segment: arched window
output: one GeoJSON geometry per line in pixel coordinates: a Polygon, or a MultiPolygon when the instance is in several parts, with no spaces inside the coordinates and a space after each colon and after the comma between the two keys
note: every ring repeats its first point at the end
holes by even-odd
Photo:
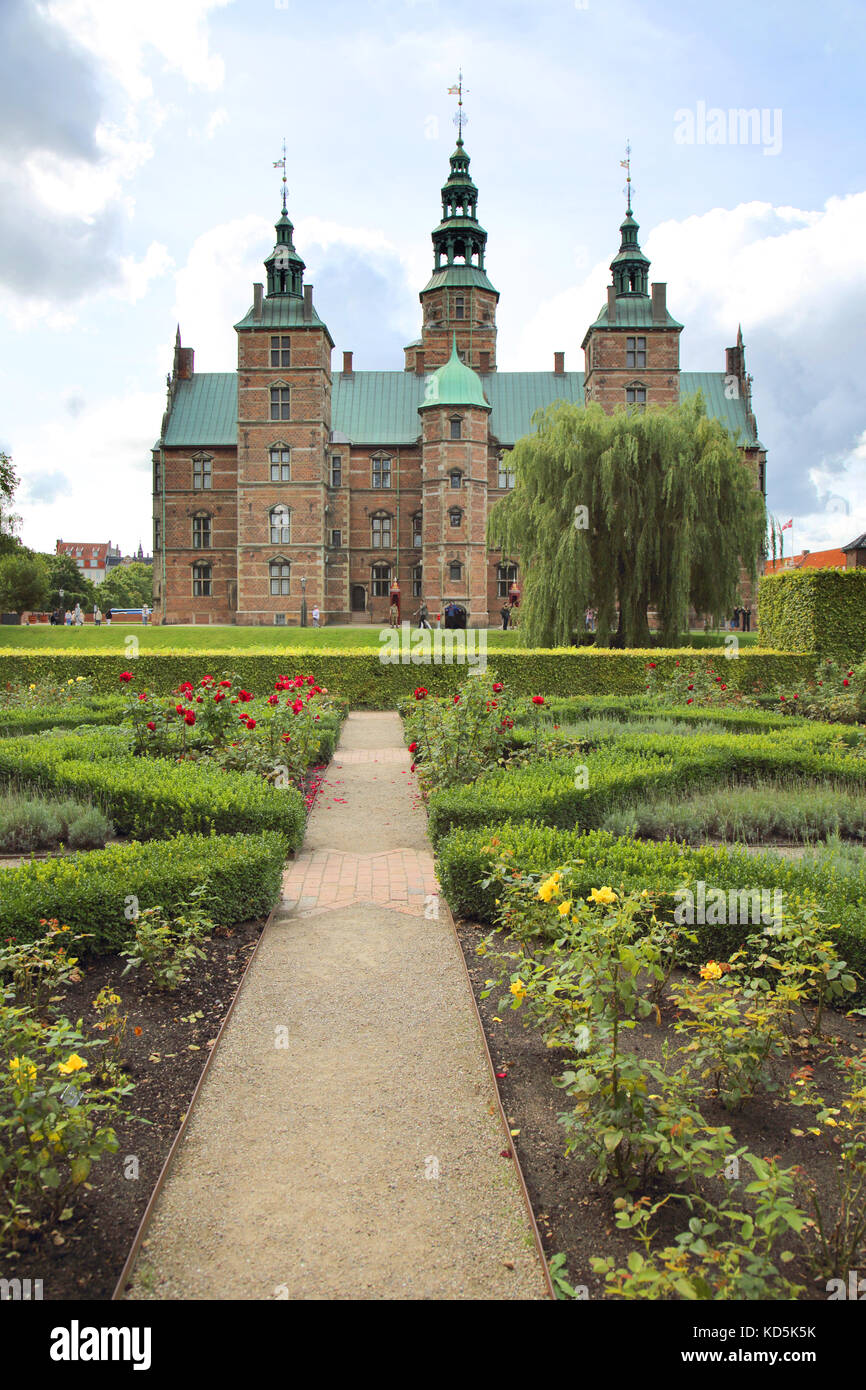
{"type": "Polygon", "coordinates": [[[458,490],[462,487],[463,475],[460,470],[454,469],[449,474],[449,482],[451,490],[458,490]]]}
{"type": "Polygon", "coordinates": [[[454,507],[449,510],[449,523],[451,528],[458,528],[462,526],[463,514],[462,509],[454,507]]]}
{"type": "Polygon", "coordinates": [[[211,564],[194,564],[192,570],[193,596],[198,597],[212,596],[212,569],[211,564]]]}
{"type": "Polygon", "coordinates": [[[511,584],[517,582],[518,574],[518,567],[516,563],[504,562],[497,565],[497,594],[499,598],[507,598],[511,584]]]}
{"type": "Polygon", "coordinates": [[[372,566],[372,592],[374,597],[389,597],[391,581],[391,566],[387,564],[377,564],[372,566]]]}
{"type": "Polygon", "coordinates": [[[281,557],[270,561],[269,568],[270,592],[272,596],[284,596],[290,594],[290,563],[281,557]]]}
{"type": "Polygon", "coordinates": [[[455,416],[449,418],[450,432],[450,440],[460,440],[462,436],[462,421],[460,416],[455,416]]]}
{"type": "Polygon", "coordinates": [[[291,544],[291,512],[287,505],[281,504],[270,509],[269,516],[270,543],[278,545],[291,544]]]}
{"type": "Polygon", "coordinates": [[[211,516],[206,513],[197,513],[192,520],[192,539],[193,549],[211,548],[211,516]]]}
{"type": "Polygon", "coordinates": [[[371,547],[376,548],[389,548],[392,544],[392,519],[390,515],[385,513],[377,513],[371,519],[371,547]]]}
{"type": "Polygon", "coordinates": [[[458,561],[452,561],[449,565],[449,580],[452,582],[460,582],[462,578],[462,564],[458,561]]]}
{"type": "Polygon", "coordinates": [[[390,457],[385,455],[376,455],[371,462],[371,486],[375,489],[389,489],[391,485],[391,469],[392,461],[390,457]]]}
{"type": "Polygon", "coordinates": [[[422,528],[423,516],[420,511],[412,515],[412,546],[416,548],[422,546],[422,528]]]}
{"type": "Polygon", "coordinates": [[[270,471],[270,482],[290,482],[290,469],[291,457],[289,447],[284,444],[276,444],[269,449],[270,471]]]}

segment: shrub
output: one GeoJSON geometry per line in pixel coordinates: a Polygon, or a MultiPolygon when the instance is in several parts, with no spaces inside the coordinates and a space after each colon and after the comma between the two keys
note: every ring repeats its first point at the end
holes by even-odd
{"type": "Polygon", "coordinates": [[[73,848],[102,847],[113,832],[112,824],[97,807],[69,800],[45,801],[14,793],[4,795],[0,791],[0,854],[20,854],[56,847],[63,842],[73,848]]]}
{"type": "Polygon", "coordinates": [[[192,960],[205,957],[198,943],[209,935],[216,925],[204,908],[210,897],[209,885],[200,883],[187,900],[180,904],[174,913],[166,913],[162,907],[148,908],[138,913],[133,923],[133,939],[129,947],[119,953],[128,960],[124,974],[143,965],[148,969],[155,987],[161,990],[174,990],[187,981],[192,960]]]}
{"type": "Polygon", "coordinates": [[[255,835],[202,836],[185,834],[146,844],[134,842],[0,870],[0,940],[15,935],[20,943],[42,934],[38,922],[47,905],[72,932],[89,934],[88,949],[95,953],[114,952],[130,940],[135,913],[158,905],[168,912],[176,911],[198,885],[207,882],[219,919],[225,926],[266,915],[280,896],[287,843],[283,833],[268,831],[255,835]]]}
{"type": "Polygon", "coordinates": [[[793,570],[765,576],[760,580],[758,600],[761,639],[771,646],[790,652],[814,652],[848,661],[866,656],[866,570],[822,568],[793,570]]]}

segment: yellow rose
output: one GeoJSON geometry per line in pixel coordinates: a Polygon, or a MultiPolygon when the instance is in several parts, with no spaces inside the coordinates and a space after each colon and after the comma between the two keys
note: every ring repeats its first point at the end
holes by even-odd
{"type": "Polygon", "coordinates": [[[36,689],[36,685],[31,683],[28,688],[32,691],[36,689]]]}
{"type": "Polygon", "coordinates": [[[527,994],[526,986],[519,977],[510,987],[510,991],[518,1004],[522,1003],[527,994]]]}
{"type": "Polygon", "coordinates": [[[17,1057],[13,1057],[9,1063],[9,1069],[18,1080],[32,1081],[36,1079],[37,1073],[37,1069],[36,1065],[28,1060],[17,1057]]]}
{"type": "Polygon", "coordinates": [[[720,979],[723,973],[720,966],[714,961],[709,961],[700,971],[700,977],[707,981],[720,979]]]}
{"type": "Polygon", "coordinates": [[[594,903],[604,905],[608,905],[617,901],[617,895],[608,885],[601,888],[591,890],[587,900],[594,903]]]}
{"type": "Polygon", "coordinates": [[[77,1054],[72,1053],[66,1062],[58,1064],[58,1071],[64,1075],[68,1075],[86,1068],[88,1063],[77,1054]]]}
{"type": "Polygon", "coordinates": [[[559,914],[563,916],[567,915],[571,911],[572,905],[571,900],[561,903],[558,909],[559,914]]]}

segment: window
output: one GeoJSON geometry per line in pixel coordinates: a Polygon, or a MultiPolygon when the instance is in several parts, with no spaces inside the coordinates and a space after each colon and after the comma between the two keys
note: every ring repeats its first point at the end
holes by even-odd
{"type": "Polygon", "coordinates": [[[391,567],[386,564],[377,564],[372,567],[372,592],[374,597],[389,597],[391,581],[391,567]]]}
{"type": "Polygon", "coordinates": [[[154,462],[154,493],[160,493],[162,489],[162,468],[161,463],[157,458],[154,462]]]}
{"type": "Polygon", "coordinates": [[[626,337],[626,366],[632,368],[646,368],[646,336],[626,337]]]}
{"type": "Polygon", "coordinates": [[[452,561],[449,566],[449,580],[452,582],[459,582],[462,577],[462,564],[458,561],[452,561]]]}
{"type": "Polygon", "coordinates": [[[463,476],[460,470],[452,470],[449,475],[450,488],[453,490],[459,490],[462,486],[462,478],[463,476]]]}
{"type": "Polygon", "coordinates": [[[158,518],[154,518],[154,549],[157,551],[161,549],[161,519],[157,517],[158,518]]]}
{"type": "Polygon", "coordinates": [[[372,458],[372,487],[386,489],[391,488],[391,458],[386,456],[372,458]]]}
{"type": "Polygon", "coordinates": [[[282,559],[269,562],[270,592],[272,596],[284,596],[290,593],[290,563],[282,559]]]}
{"type": "Polygon", "coordinates": [[[202,455],[193,458],[193,489],[198,490],[212,489],[212,458],[202,455]]]}
{"type": "Polygon", "coordinates": [[[193,548],[211,548],[211,517],[206,514],[198,514],[193,517],[192,528],[192,538],[193,548]]]}
{"type": "Polygon", "coordinates": [[[415,565],[412,570],[412,597],[417,598],[422,597],[422,582],[423,574],[421,565],[415,565]]]}
{"type": "Polygon", "coordinates": [[[502,563],[497,566],[497,595],[500,599],[508,597],[510,586],[517,581],[518,573],[518,567],[515,563],[502,563]]]}
{"type": "Polygon", "coordinates": [[[291,513],[289,508],[282,504],[272,508],[269,513],[270,527],[270,543],[279,545],[290,544],[291,538],[291,513]]]}
{"type": "Polygon", "coordinates": [[[285,626],[286,624],[286,613],[276,613],[273,615],[274,625],[285,626]]]}
{"type": "Polygon", "coordinates": [[[449,523],[452,528],[458,528],[462,525],[463,513],[460,508],[451,508],[449,511],[449,523]]]}
{"type": "Polygon", "coordinates": [[[332,455],[330,462],[330,471],[331,469],[330,479],[332,487],[340,487],[342,484],[342,457],[338,455],[332,455]]]}
{"type": "Polygon", "coordinates": [[[270,389],[270,420],[290,420],[290,388],[286,386],[275,386],[270,389]]]}
{"type": "Polygon", "coordinates": [[[287,367],[291,366],[290,338],[288,336],[272,335],[270,339],[270,367],[287,367]]]}
{"type": "Polygon", "coordinates": [[[498,466],[498,486],[501,488],[510,488],[514,486],[515,478],[514,468],[509,463],[509,454],[503,454],[499,457],[498,466]]]}
{"type": "Polygon", "coordinates": [[[339,549],[342,545],[342,533],[341,529],[332,529],[330,534],[331,536],[331,546],[339,549]]]}
{"type": "Polygon", "coordinates": [[[392,543],[392,519],[390,515],[384,514],[376,514],[371,519],[371,547],[376,548],[389,548],[392,543]]]}
{"type": "Polygon", "coordinates": [[[212,591],[211,564],[195,564],[192,569],[193,579],[193,597],[210,597],[212,591]]]}
{"type": "Polygon", "coordinates": [[[413,547],[420,547],[422,544],[422,513],[415,513],[412,518],[412,543],[413,547]]]}
{"type": "Polygon", "coordinates": [[[457,440],[461,439],[461,428],[462,422],[460,417],[452,417],[449,422],[450,426],[450,436],[451,440],[457,440]]]}
{"type": "Polygon", "coordinates": [[[626,388],[626,404],[641,407],[646,405],[646,388],[641,386],[631,386],[626,388]]]}
{"type": "Polygon", "coordinates": [[[290,464],[290,450],[284,446],[274,446],[269,449],[270,469],[270,481],[275,482],[289,482],[291,471],[290,464]]]}
{"type": "Polygon", "coordinates": [[[455,319],[463,320],[465,316],[465,298],[461,293],[455,296],[455,319]]]}

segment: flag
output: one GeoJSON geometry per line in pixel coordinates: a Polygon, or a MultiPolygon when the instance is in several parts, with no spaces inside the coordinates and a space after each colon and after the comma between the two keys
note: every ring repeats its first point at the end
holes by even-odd
{"type": "Polygon", "coordinates": [[[273,168],[281,168],[285,169],[285,157],[279,161],[273,161],[273,168]]]}
{"type": "Polygon", "coordinates": [[[459,86],[452,86],[448,88],[448,94],[453,94],[460,95],[460,90],[459,86]]]}
{"type": "Polygon", "coordinates": [[[788,522],[781,526],[781,530],[783,531],[787,529],[791,529],[793,525],[793,519],[790,519],[788,522]]]}
{"type": "Polygon", "coordinates": [[[628,169],[629,165],[629,161],[627,160],[622,160],[624,161],[620,161],[620,166],[628,169]]]}

